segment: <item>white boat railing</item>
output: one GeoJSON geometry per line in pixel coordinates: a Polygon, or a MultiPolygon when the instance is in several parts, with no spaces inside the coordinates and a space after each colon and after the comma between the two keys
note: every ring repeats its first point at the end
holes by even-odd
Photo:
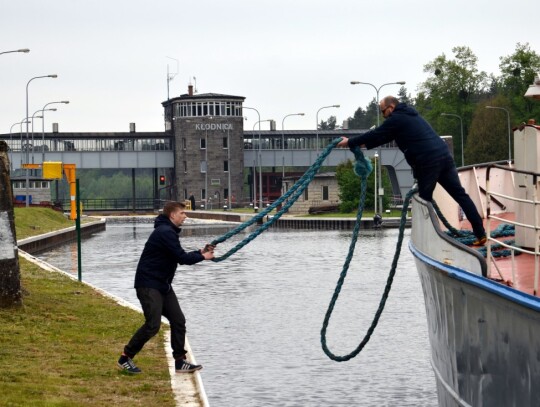
{"type": "Polygon", "coordinates": [[[533,293],[537,296],[538,290],[540,263],[540,252],[539,248],[540,236],[539,214],[540,202],[538,199],[538,181],[540,174],[500,165],[494,164],[488,166],[486,174],[486,195],[487,217],[486,227],[487,239],[487,258],[488,276],[491,275],[491,265],[495,266],[499,275],[503,277],[492,255],[491,246],[493,242],[510,250],[512,262],[512,282],[514,285],[516,280],[515,275],[516,268],[515,251],[519,252],[529,254],[534,256],[534,265],[535,269],[533,293]],[[493,191],[490,187],[490,171],[494,168],[501,170],[525,175],[522,180],[531,182],[530,189],[532,192],[532,199],[526,199],[493,191]],[[534,230],[534,245],[530,248],[525,248],[500,241],[490,236],[491,228],[491,220],[495,220],[520,227],[534,230]],[[490,210],[491,206],[492,197],[496,197],[506,199],[514,202],[533,206],[533,224],[520,222],[508,219],[492,214],[490,210]]]}

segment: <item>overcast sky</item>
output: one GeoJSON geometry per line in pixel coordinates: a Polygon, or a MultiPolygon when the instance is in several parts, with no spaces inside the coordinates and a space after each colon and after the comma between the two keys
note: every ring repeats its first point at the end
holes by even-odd
{"type": "MultiPolygon", "coordinates": [[[[285,115],[302,112],[306,115],[287,117],[284,129],[315,129],[317,109],[339,103],[340,109],[324,109],[319,114],[319,120],[335,115],[339,123],[370,102],[377,94],[371,86],[349,84],[352,79],[372,83],[377,87],[388,82],[405,81],[409,93],[415,95],[419,84],[427,78],[422,66],[444,53],[450,58],[454,46],[468,46],[478,56],[478,69],[499,75],[499,57],[513,54],[517,43],[529,43],[533,50],[540,54],[540,30],[537,0],[458,0],[441,2],[436,0],[384,1],[347,0],[207,0],[0,0],[0,52],[29,47],[31,53],[0,54],[0,133],[9,133],[10,126],[26,117],[26,83],[33,77],[57,73],[58,79],[34,79],[29,86],[29,115],[51,102],[69,99],[70,105],[57,105],[58,111],[45,113],[45,130],[50,131],[52,122],[57,122],[62,132],[129,131],[129,122],[136,122],[137,131],[164,131],[162,101],[167,100],[167,70],[176,75],[170,83],[170,98],[187,93],[187,84],[196,77],[197,91],[245,96],[245,106],[256,108],[263,119],[274,119],[279,130],[285,115]]],[[[256,112],[246,110],[245,129],[252,129],[257,119],[256,112]]],[[[380,97],[397,92],[399,85],[388,85],[381,90],[380,97]]],[[[41,120],[35,126],[41,130],[41,120]]]]}

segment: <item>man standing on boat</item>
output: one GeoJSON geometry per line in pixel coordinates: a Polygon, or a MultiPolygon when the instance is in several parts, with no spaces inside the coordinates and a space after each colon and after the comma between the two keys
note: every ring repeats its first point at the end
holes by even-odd
{"type": "Polygon", "coordinates": [[[486,235],[482,220],[473,202],[462,186],[460,182],[453,158],[446,144],[427,122],[420,116],[416,110],[404,103],[400,103],[398,99],[393,96],[388,96],[380,101],[380,110],[385,120],[380,126],[366,133],[349,138],[343,137],[338,146],[352,149],[357,146],[364,146],[369,149],[394,141],[404,154],[407,161],[413,170],[413,174],[418,184],[419,195],[423,200],[432,201],[432,197],[437,181],[461,207],[472,226],[476,239],[473,245],[483,245],[486,241],[486,235]]]}
{"type": "Polygon", "coordinates": [[[130,373],[140,373],[141,371],[132,360],[143,347],[147,341],[157,334],[160,328],[162,315],[169,320],[171,332],[171,344],[175,361],[176,372],[181,373],[193,372],[203,367],[189,363],[186,359],[185,341],[186,321],[171,284],[178,264],[192,265],[205,260],[210,260],[214,257],[212,245],[206,245],[204,249],[188,252],[184,251],[179,240],[180,227],[187,217],[184,204],[177,202],[169,202],[164,205],[163,212],[155,220],[154,229],[145,245],[138,264],[135,277],[135,288],[145,316],[145,322],[132,337],[118,361],[118,368],[130,373]]]}

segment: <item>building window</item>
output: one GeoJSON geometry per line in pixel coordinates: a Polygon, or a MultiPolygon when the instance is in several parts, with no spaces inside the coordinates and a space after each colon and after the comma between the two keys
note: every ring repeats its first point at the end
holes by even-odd
{"type": "Polygon", "coordinates": [[[201,161],[200,164],[200,172],[202,173],[206,173],[207,171],[207,165],[206,161],[201,161]]]}
{"type": "Polygon", "coordinates": [[[202,200],[206,200],[206,191],[207,190],[203,189],[201,191],[201,198],[202,200]]]}
{"type": "Polygon", "coordinates": [[[229,170],[229,164],[228,160],[225,160],[224,163],[224,172],[228,172],[229,170]]]}
{"type": "Polygon", "coordinates": [[[229,197],[229,192],[228,188],[224,188],[224,196],[223,194],[224,199],[228,199],[229,197]]]}
{"type": "Polygon", "coordinates": [[[200,141],[200,148],[202,149],[206,149],[206,140],[205,138],[201,138],[200,141]]]}
{"type": "Polygon", "coordinates": [[[187,147],[186,138],[182,138],[182,149],[185,150],[186,150],[187,147]]]}
{"type": "Polygon", "coordinates": [[[187,161],[183,161],[184,173],[187,173],[187,161]]]}
{"type": "Polygon", "coordinates": [[[308,201],[308,189],[307,187],[304,191],[304,200],[307,201],[308,201]]]}
{"type": "Polygon", "coordinates": [[[322,186],[322,200],[326,200],[325,201],[329,200],[329,187],[327,186],[322,186]]]}
{"type": "Polygon", "coordinates": [[[184,189],[184,200],[187,200],[188,198],[187,189],[184,189]]]}
{"type": "Polygon", "coordinates": [[[223,147],[224,149],[228,149],[228,137],[223,137],[223,147]]]}

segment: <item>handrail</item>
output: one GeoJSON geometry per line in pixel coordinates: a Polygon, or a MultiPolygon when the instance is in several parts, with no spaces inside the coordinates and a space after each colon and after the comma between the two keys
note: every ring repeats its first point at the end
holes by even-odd
{"type": "Polygon", "coordinates": [[[532,171],[522,170],[497,164],[491,164],[487,166],[486,177],[486,195],[487,221],[486,230],[488,239],[487,246],[487,253],[488,275],[491,273],[491,265],[494,260],[491,254],[491,242],[496,242],[511,251],[512,261],[512,282],[515,283],[515,267],[514,254],[516,251],[529,254],[534,255],[535,272],[533,294],[537,296],[538,290],[539,275],[540,267],[539,263],[540,255],[539,245],[540,237],[540,233],[539,216],[537,208],[540,204],[538,197],[538,179],[540,174],[532,171]],[[532,199],[526,199],[490,191],[490,174],[492,169],[497,169],[514,173],[531,176],[533,194],[532,199]],[[517,226],[534,230],[535,234],[534,247],[530,250],[515,245],[511,245],[504,242],[501,242],[490,236],[492,219],[502,221],[517,226]],[[494,196],[507,199],[514,202],[533,205],[534,223],[532,224],[504,219],[491,214],[491,201],[495,201],[494,196]]]}

